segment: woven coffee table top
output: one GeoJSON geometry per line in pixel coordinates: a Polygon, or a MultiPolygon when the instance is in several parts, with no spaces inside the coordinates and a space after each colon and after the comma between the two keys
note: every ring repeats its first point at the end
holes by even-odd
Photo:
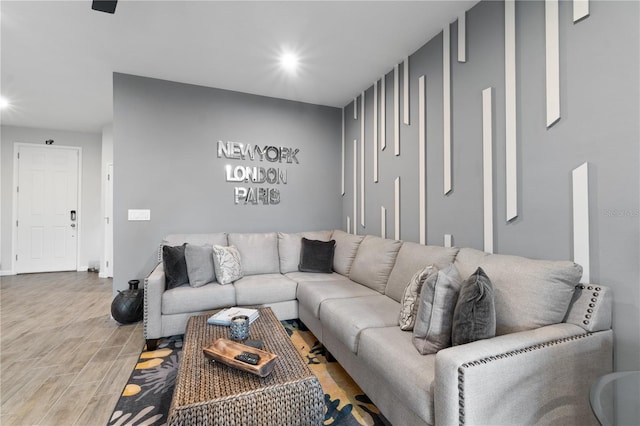
{"type": "MultiPolygon", "coordinates": [[[[321,424],[324,410],[324,393],[317,378],[311,371],[302,357],[293,345],[287,333],[270,308],[260,308],[260,317],[250,325],[251,339],[262,339],[264,350],[278,355],[273,371],[265,378],[218,363],[210,363],[203,353],[203,348],[219,338],[229,338],[229,327],[207,324],[208,315],[190,317],[185,335],[183,351],[176,380],[176,384],[169,414],[170,425],[173,419],[182,418],[178,423],[182,424],[190,413],[198,413],[196,417],[215,418],[221,424],[235,424],[234,418],[239,414],[236,409],[227,406],[240,406],[241,411],[249,409],[248,403],[262,405],[262,415],[267,415],[270,410],[262,404],[274,405],[272,415],[280,411],[282,399],[289,398],[296,406],[286,408],[290,412],[294,412],[296,418],[302,416],[309,425],[310,418],[314,422],[319,413],[321,424]],[[304,415],[296,412],[301,409],[304,415]]],[[[287,424],[298,424],[294,420],[287,424]]]]}

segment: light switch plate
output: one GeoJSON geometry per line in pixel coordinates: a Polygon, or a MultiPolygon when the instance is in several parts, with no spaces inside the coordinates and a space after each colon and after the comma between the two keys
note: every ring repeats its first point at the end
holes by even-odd
{"type": "Polygon", "coordinates": [[[131,221],[149,221],[150,219],[150,210],[148,209],[129,209],[128,212],[128,220],[131,221]]]}

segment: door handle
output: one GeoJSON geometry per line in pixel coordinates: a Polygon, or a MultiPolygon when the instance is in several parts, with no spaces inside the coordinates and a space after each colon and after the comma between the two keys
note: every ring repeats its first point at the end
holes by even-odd
{"type": "Polygon", "coordinates": [[[71,210],[70,213],[70,219],[71,221],[75,221],[76,219],[76,210],[71,210]]]}

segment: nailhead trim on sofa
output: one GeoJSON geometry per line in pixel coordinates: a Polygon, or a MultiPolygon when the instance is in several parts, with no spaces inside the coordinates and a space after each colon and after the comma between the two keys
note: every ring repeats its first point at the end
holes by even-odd
{"type": "MultiPolygon", "coordinates": [[[[148,314],[148,301],[147,297],[144,297],[143,310],[143,335],[146,341],[148,335],[147,330],[147,326],[148,320],[147,322],[148,314]]],[[[147,294],[148,290],[148,278],[147,280],[145,277],[143,286],[144,292],[144,294],[147,294]]]]}
{"type": "Polygon", "coordinates": [[[563,343],[577,340],[592,336],[594,333],[587,333],[582,335],[568,337],[549,342],[543,343],[493,356],[488,357],[462,364],[458,369],[458,383],[459,399],[458,403],[459,407],[459,424],[464,426],[465,422],[464,386],[464,378],[465,370],[472,367],[484,364],[487,364],[493,361],[511,357],[524,353],[530,352],[563,343]]]}
{"type": "Polygon", "coordinates": [[[590,286],[592,285],[586,286],[581,284],[575,287],[583,290],[587,289],[589,291],[594,291],[592,295],[593,296],[590,301],[589,306],[585,315],[585,319],[583,322],[585,325],[589,325],[591,317],[597,302],[598,302],[598,298],[600,294],[601,288],[597,286],[590,286]]]}

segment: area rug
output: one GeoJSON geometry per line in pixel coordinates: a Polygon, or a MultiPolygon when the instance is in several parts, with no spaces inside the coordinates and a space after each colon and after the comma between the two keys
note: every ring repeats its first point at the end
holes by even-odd
{"type": "MultiPolygon", "coordinates": [[[[143,351],[111,416],[108,426],[165,426],[175,383],[175,379],[182,351],[182,335],[162,339],[156,351],[143,351]]],[[[389,426],[390,424],[382,415],[376,407],[336,361],[330,361],[323,347],[316,338],[303,324],[296,320],[282,322],[295,346],[319,379],[325,394],[325,425],[348,426],[364,425],[375,426],[389,426]]]]}

